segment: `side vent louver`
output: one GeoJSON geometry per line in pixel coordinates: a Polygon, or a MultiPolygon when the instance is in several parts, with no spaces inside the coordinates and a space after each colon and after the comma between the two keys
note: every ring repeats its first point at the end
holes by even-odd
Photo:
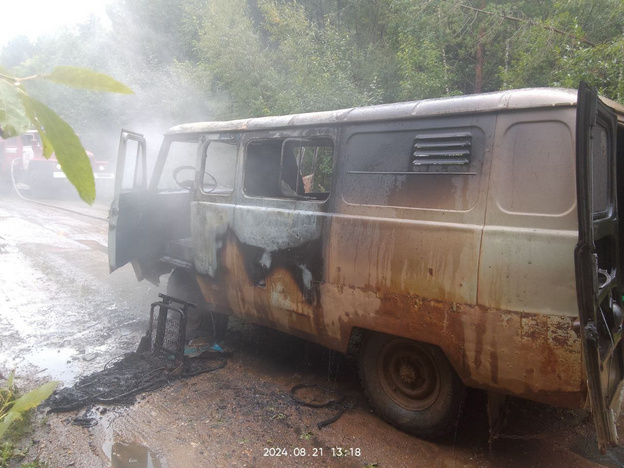
{"type": "Polygon", "coordinates": [[[416,135],[412,149],[411,166],[411,170],[415,172],[426,172],[430,169],[441,171],[446,166],[452,166],[448,169],[461,169],[457,166],[468,166],[471,161],[472,137],[471,133],[459,133],[455,134],[416,135]]]}

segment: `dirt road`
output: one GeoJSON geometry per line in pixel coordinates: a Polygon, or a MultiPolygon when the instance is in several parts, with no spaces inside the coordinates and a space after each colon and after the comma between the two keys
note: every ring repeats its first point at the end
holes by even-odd
{"type": "MultiPolygon", "coordinates": [[[[597,450],[592,422],[584,411],[566,411],[513,399],[504,435],[489,449],[484,395],[470,390],[457,432],[447,440],[431,442],[414,438],[389,426],[373,414],[360,389],[354,360],[277,332],[234,321],[220,346],[233,351],[224,369],[174,382],[159,390],[141,395],[137,403],[128,407],[101,406],[69,413],[40,415],[35,433],[29,440],[29,458],[37,457],[55,467],[183,467],[250,466],[431,467],[624,466],[624,450],[621,446],[603,456],[597,450]],[[320,430],[316,424],[335,415],[339,408],[312,409],[298,404],[290,397],[291,388],[300,384],[316,384],[345,396],[345,413],[334,423],[320,430]],[[75,422],[90,421],[82,426],[75,422]]],[[[0,197],[0,372],[5,376],[16,367],[19,385],[26,388],[53,378],[70,387],[79,377],[101,369],[119,355],[134,350],[147,326],[149,305],[164,288],[137,282],[129,265],[109,276],[106,249],[107,240],[106,205],[90,209],[71,199],[51,201],[89,216],[27,202],[7,194],[0,197]]]]}

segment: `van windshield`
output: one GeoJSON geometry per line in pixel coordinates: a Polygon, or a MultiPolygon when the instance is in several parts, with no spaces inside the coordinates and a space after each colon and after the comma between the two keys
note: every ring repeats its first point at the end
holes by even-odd
{"type": "Polygon", "coordinates": [[[169,147],[162,171],[157,186],[158,191],[162,191],[181,190],[185,188],[179,181],[188,181],[193,182],[195,178],[195,173],[196,161],[199,143],[196,139],[192,141],[172,141],[169,147]]]}

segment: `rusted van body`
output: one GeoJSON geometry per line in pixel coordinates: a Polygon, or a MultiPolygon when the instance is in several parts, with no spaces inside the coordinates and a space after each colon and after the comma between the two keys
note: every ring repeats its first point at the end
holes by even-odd
{"type": "Polygon", "coordinates": [[[203,312],[231,314],[293,334],[342,352],[359,349],[365,387],[378,411],[390,422],[422,436],[445,432],[436,421],[429,432],[404,420],[425,411],[459,411],[455,402],[435,410],[435,399],[454,392],[463,385],[569,408],[588,406],[588,356],[584,364],[581,342],[585,338],[599,351],[598,386],[609,428],[603,445],[617,441],[612,420],[619,411],[623,363],[621,343],[621,287],[616,272],[620,265],[616,176],[624,153],[624,109],[611,101],[603,106],[608,117],[596,123],[596,96],[589,96],[589,124],[577,116],[577,90],[529,89],[306,114],[181,125],[167,132],[152,178],[147,183],[144,139],[128,132],[122,134],[115,200],[111,208],[110,255],[111,271],[132,260],[138,278],[158,282],[160,275],[174,271],[175,282],[190,281],[201,294],[203,312]],[[597,162],[588,174],[577,170],[577,157],[581,124],[590,129],[585,146],[597,162]],[[587,253],[580,247],[579,218],[587,219],[591,237],[587,253]],[[584,280],[593,308],[588,319],[578,312],[584,280]],[[605,233],[595,226],[599,218],[608,220],[605,233]],[[138,141],[134,155],[126,156],[126,146],[138,141]],[[577,176],[585,177],[589,187],[577,182],[577,176]]]}

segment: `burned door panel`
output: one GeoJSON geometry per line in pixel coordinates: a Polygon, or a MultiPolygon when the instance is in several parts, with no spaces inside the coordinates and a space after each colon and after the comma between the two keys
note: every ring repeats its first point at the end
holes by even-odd
{"type": "MultiPolygon", "coordinates": [[[[122,130],[118,152],[114,197],[109,214],[109,232],[108,236],[109,252],[109,267],[111,272],[136,259],[136,249],[140,246],[145,234],[142,222],[148,201],[146,170],[146,142],[144,137],[138,133],[122,130]]],[[[139,280],[143,279],[140,271],[135,269],[139,280]]]]}
{"type": "Polygon", "coordinates": [[[319,128],[315,132],[287,133],[265,137],[258,135],[247,142],[245,152],[243,190],[245,195],[244,202],[236,206],[233,232],[240,257],[236,274],[240,284],[247,285],[240,290],[239,301],[244,316],[259,315],[279,328],[316,336],[326,334],[320,299],[320,286],[325,280],[325,265],[326,233],[329,219],[325,212],[328,208],[334,162],[333,130],[319,128]]]}
{"type": "Polygon", "coordinates": [[[237,204],[219,203],[197,203],[194,207],[194,239],[201,248],[195,253],[195,262],[203,289],[216,302],[225,303],[235,313],[252,320],[311,337],[323,333],[319,286],[324,280],[325,236],[327,216],[324,212],[327,208],[333,164],[333,143],[329,130],[316,130],[321,135],[312,135],[308,132],[281,135],[257,136],[245,141],[244,177],[240,179],[244,195],[237,204]],[[227,293],[220,296],[211,290],[215,284],[221,284],[227,293]]]}
{"type": "Polygon", "coordinates": [[[158,285],[160,275],[170,271],[172,267],[166,260],[178,256],[180,251],[190,250],[174,244],[190,237],[190,206],[192,198],[191,190],[195,176],[194,164],[197,157],[198,135],[187,135],[177,138],[166,138],[162,145],[149,188],[145,177],[146,165],[146,144],[141,135],[123,131],[121,139],[115,198],[111,206],[109,233],[111,269],[117,268],[131,260],[138,280],[146,279],[158,285]],[[138,140],[136,164],[132,159],[131,164],[137,168],[134,173],[129,170],[125,154],[128,140],[138,140]],[[190,180],[186,182],[176,178],[180,168],[188,170],[190,180]]]}
{"type": "Polygon", "coordinates": [[[239,162],[240,134],[236,133],[204,135],[201,146],[197,189],[195,193],[196,197],[191,209],[191,234],[193,250],[193,263],[197,278],[205,300],[211,310],[227,313],[238,312],[237,301],[237,290],[234,266],[228,260],[231,251],[228,246],[233,226],[235,204],[233,200],[239,162]]]}
{"type": "Polygon", "coordinates": [[[219,312],[240,314],[238,304],[238,287],[236,275],[236,265],[231,260],[235,245],[232,234],[234,210],[235,205],[226,203],[194,202],[192,208],[192,234],[194,266],[197,273],[197,279],[205,300],[212,310],[219,312]]]}
{"type": "Polygon", "coordinates": [[[227,233],[233,228],[234,212],[235,205],[224,203],[196,202],[192,204],[192,236],[194,248],[194,267],[199,274],[214,278],[218,275],[220,269],[225,268],[221,254],[227,243],[227,233]]]}
{"type": "MultiPolygon", "coordinates": [[[[246,208],[238,207],[235,214],[234,231],[244,260],[245,274],[256,286],[265,287],[267,279],[274,271],[281,270],[292,278],[303,298],[311,305],[318,304],[318,295],[317,286],[323,279],[323,230],[326,218],[316,213],[311,213],[280,210],[267,210],[254,207],[246,208]]],[[[272,303],[281,308],[288,309],[288,294],[280,295],[279,286],[271,290],[272,303]]]]}
{"type": "Polygon", "coordinates": [[[324,231],[327,217],[320,213],[265,209],[237,206],[233,234],[236,250],[240,257],[236,273],[241,288],[239,298],[242,314],[246,316],[257,314],[286,328],[304,327],[302,331],[312,334],[324,334],[324,326],[318,329],[316,322],[323,324],[320,305],[320,286],[324,279],[324,231]]]}

